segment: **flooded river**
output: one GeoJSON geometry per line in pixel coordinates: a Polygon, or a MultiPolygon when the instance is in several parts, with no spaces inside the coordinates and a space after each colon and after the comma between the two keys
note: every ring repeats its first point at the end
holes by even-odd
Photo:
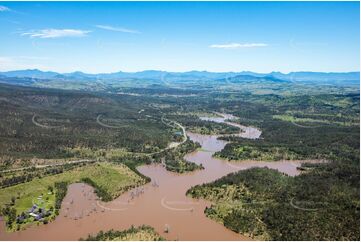
{"type": "MultiPolygon", "coordinates": [[[[103,203],[95,195],[91,186],[79,183],[70,185],[59,215],[55,221],[46,225],[34,226],[23,231],[11,233],[4,232],[4,223],[0,229],[0,240],[77,240],[85,237],[90,233],[95,234],[101,230],[105,231],[110,229],[121,230],[126,229],[133,225],[140,225],[145,224],[154,227],[159,234],[169,240],[248,240],[250,239],[227,229],[222,225],[206,217],[203,212],[206,206],[210,206],[209,202],[201,200],[196,200],[185,196],[186,191],[194,185],[205,183],[215,180],[229,173],[252,167],[270,167],[291,175],[298,175],[297,167],[302,162],[298,161],[290,162],[260,162],[256,161],[242,162],[228,162],[212,157],[215,151],[220,151],[226,145],[226,141],[218,140],[215,136],[186,133],[192,140],[201,143],[202,149],[186,155],[187,160],[203,165],[205,169],[185,174],[178,174],[169,172],[160,164],[145,165],[137,168],[141,173],[151,178],[151,182],[143,186],[127,192],[111,202],[103,203]],[[168,234],[164,232],[165,227],[169,228],[168,234]]],[[[246,131],[236,135],[248,138],[260,138],[261,131],[255,128],[243,126],[225,121],[230,116],[225,116],[216,120],[219,122],[226,122],[231,125],[237,126],[246,131]]]]}

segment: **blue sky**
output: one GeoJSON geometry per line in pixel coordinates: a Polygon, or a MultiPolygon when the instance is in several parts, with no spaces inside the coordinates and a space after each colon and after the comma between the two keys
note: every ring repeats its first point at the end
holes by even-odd
{"type": "Polygon", "coordinates": [[[359,2],[178,2],[25,2],[0,2],[0,71],[19,69],[31,69],[35,68],[63,72],[82,71],[92,73],[124,71],[158,70],[175,71],[203,70],[214,71],[250,71],[263,72],[280,71],[284,72],[297,71],[358,71],[360,64],[360,41],[359,2]]]}

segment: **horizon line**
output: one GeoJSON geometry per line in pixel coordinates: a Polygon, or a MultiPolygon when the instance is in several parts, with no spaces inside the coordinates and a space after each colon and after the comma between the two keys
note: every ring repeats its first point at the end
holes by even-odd
{"type": "Polygon", "coordinates": [[[360,70],[340,71],[319,71],[301,70],[285,72],[274,70],[275,71],[265,72],[260,72],[248,70],[230,71],[216,71],[202,70],[198,70],[192,69],[194,70],[180,71],[173,71],[154,69],[146,69],[134,71],[125,71],[121,70],[109,72],[89,72],[77,70],[68,72],[64,72],[52,70],[44,70],[37,68],[31,68],[27,69],[23,69],[5,70],[1,70],[0,73],[8,72],[21,71],[31,71],[50,72],[54,72],[60,74],[70,74],[78,72],[91,75],[104,74],[125,73],[137,73],[149,71],[161,72],[174,73],[200,72],[217,73],[232,73],[251,72],[257,74],[269,74],[276,73],[287,74],[300,72],[321,73],[356,73],[356,72],[360,73],[360,70]]]}

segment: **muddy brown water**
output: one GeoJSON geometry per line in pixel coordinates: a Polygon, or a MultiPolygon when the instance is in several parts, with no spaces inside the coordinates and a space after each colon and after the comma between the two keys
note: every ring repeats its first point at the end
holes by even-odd
{"type": "MultiPolygon", "coordinates": [[[[270,167],[293,176],[300,172],[296,169],[302,161],[266,162],[251,161],[243,162],[229,162],[212,157],[215,152],[223,149],[227,142],[220,140],[215,136],[187,133],[191,140],[201,143],[202,149],[186,155],[187,160],[203,165],[205,169],[185,174],[178,174],[169,172],[160,164],[145,165],[137,168],[141,173],[151,178],[151,182],[143,186],[127,192],[111,202],[105,203],[100,201],[94,193],[93,187],[80,183],[70,185],[59,215],[56,220],[46,225],[33,226],[21,231],[11,233],[5,232],[5,225],[1,222],[0,235],[0,240],[77,240],[81,238],[86,238],[88,234],[95,234],[101,230],[106,231],[111,229],[118,230],[128,229],[132,224],[136,226],[145,224],[154,227],[159,234],[169,240],[249,240],[249,238],[229,230],[222,225],[206,217],[204,213],[205,206],[210,206],[209,202],[202,200],[196,200],[185,196],[186,191],[193,186],[213,181],[229,173],[252,167],[270,167]],[[164,232],[166,227],[170,229],[168,233],[164,232]]],[[[259,138],[261,132],[255,128],[247,127],[246,131],[238,135],[248,138],[259,138]]],[[[239,124],[230,123],[235,126],[239,124]]]]}

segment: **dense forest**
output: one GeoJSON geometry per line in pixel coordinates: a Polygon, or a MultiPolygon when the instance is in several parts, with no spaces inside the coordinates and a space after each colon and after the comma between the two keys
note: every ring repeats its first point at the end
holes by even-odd
{"type": "Polygon", "coordinates": [[[289,177],[275,170],[264,168],[255,168],[228,175],[212,183],[195,187],[188,191],[188,195],[197,198],[204,198],[215,203],[205,210],[206,215],[219,221],[229,228],[237,232],[248,235],[255,239],[270,240],[359,240],[360,213],[359,194],[359,171],[354,167],[338,162],[314,166],[311,171],[296,177],[289,177]]]}

